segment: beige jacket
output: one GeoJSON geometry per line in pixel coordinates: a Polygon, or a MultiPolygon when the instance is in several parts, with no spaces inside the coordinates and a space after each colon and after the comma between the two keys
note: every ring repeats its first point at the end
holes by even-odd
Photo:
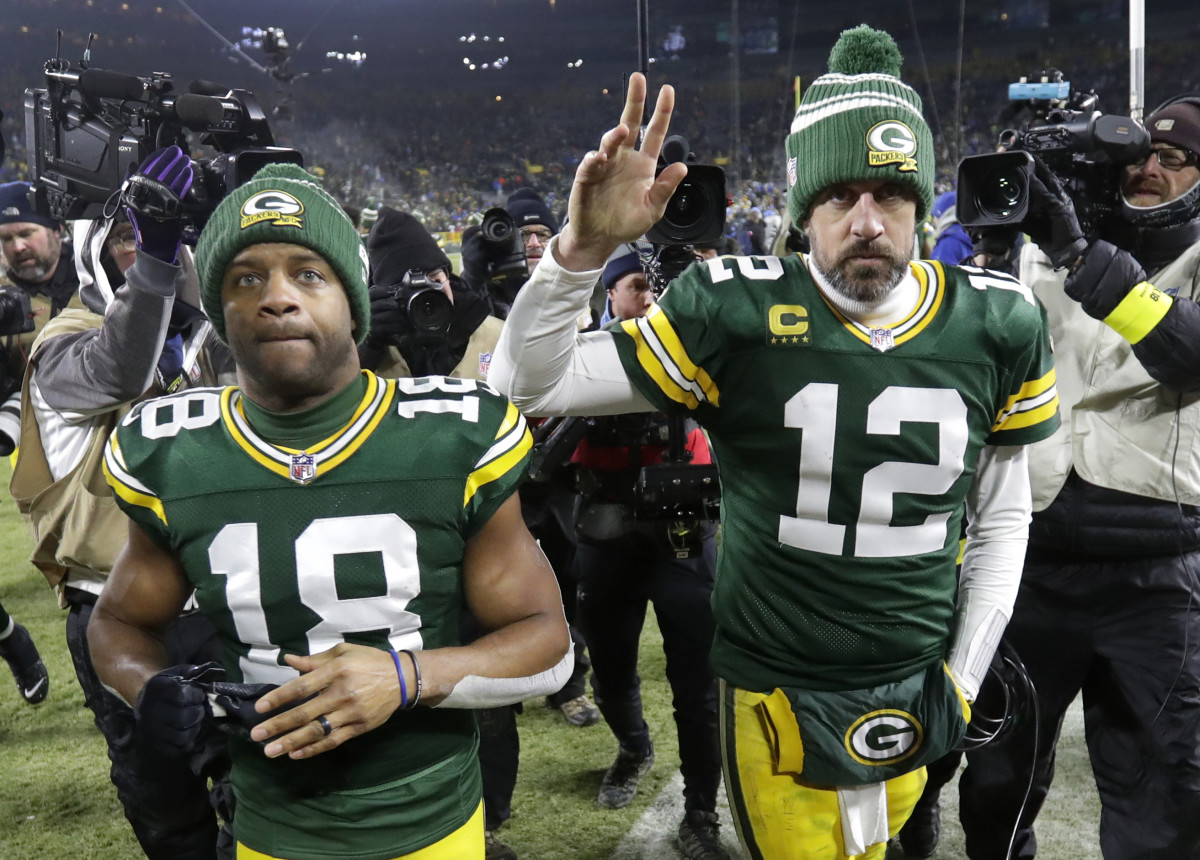
{"type": "MultiPolygon", "coordinates": [[[[1062,423],[1055,435],[1030,447],[1030,467],[1034,511],[1045,510],[1059,493],[1072,467],[1090,484],[1141,496],[1174,502],[1193,505],[1200,505],[1200,393],[1185,394],[1154,381],[1134,355],[1130,344],[1108,326],[1089,316],[1064,291],[1065,271],[1055,272],[1037,246],[1026,244],[1021,253],[1019,278],[1031,287],[1046,308],[1054,350],[1062,423]]],[[[1151,279],[1159,289],[1184,298],[1200,298],[1200,246],[1199,242],[1151,279]]]]}

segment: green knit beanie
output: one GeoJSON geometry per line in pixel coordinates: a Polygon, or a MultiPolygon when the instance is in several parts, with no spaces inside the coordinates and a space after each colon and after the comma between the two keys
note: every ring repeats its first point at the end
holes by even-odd
{"type": "Polygon", "coordinates": [[[790,217],[798,227],[808,218],[814,198],[824,189],[836,183],[881,180],[902,183],[912,189],[918,197],[917,220],[923,218],[933,203],[935,160],[932,135],[922,115],[922,103],[918,93],[899,79],[902,57],[891,35],[863,25],[842,32],[829,57],[829,73],[817,78],[805,92],[786,141],[790,217]]]}
{"type": "Polygon", "coordinates": [[[249,181],[230,192],[217,206],[201,233],[196,248],[195,258],[203,308],[221,339],[225,340],[225,322],[222,309],[221,288],[226,268],[236,255],[252,244],[287,243],[305,246],[319,254],[331,265],[346,291],[358,343],[362,343],[369,330],[368,259],[360,234],[337,201],[324,190],[317,179],[296,164],[267,164],[249,181]]]}

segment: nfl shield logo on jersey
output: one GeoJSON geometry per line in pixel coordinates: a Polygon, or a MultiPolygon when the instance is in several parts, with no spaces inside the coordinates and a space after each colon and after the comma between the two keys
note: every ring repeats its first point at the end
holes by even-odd
{"type": "Polygon", "coordinates": [[[870,330],[871,342],[871,346],[881,352],[885,352],[895,346],[893,331],[889,328],[873,328],[870,330]]]}
{"type": "Polygon", "coordinates": [[[303,452],[291,456],[290,475],[291,479],[301,484],[306,484],[315,478],[316,472],[315,460],[313,456],[303,452]]]}
{"type": "Polygon", "coordinates": [[[486,378],[488,374],[492,357],[492,352],[484,352],[479,355],[478,367],[478,371],[481,377],[486,378]]]}

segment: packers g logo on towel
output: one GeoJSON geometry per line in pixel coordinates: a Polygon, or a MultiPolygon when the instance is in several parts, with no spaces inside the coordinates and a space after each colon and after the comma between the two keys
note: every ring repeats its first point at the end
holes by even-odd
{"type": "Polygon", "coordinates": [[[888,120],[876,124],[867,133],[866,141],[869,149],[868,162],[871,167],[880,167],[895,164],[899,165],[897,169],[902,172],[916,172],[918,168],[917,163],[913,157],[917,150],[917,142],[915,134],[906,124],[896,120],[888,120]]]}
{"type": "Polygon", "coordinates": [[[291,194],[278,190],[267,190],[258,193],[246,200],[241,209],[241,230],[264,221],[273,221],[275,226],[291,226],[303,229],[303,223],[299,216],[304,212],[304,205],[291,194]]]}
{"type": "Polygon", "coordinates": [[[913,716],[903,711],[890,709],[871,712],[861,717],[852,724],[845,736],[845,746],[851,757],[860,764],[874,766],[895,764],[909,757],[919,749],[923,739],[923,728],[913,716]]]}

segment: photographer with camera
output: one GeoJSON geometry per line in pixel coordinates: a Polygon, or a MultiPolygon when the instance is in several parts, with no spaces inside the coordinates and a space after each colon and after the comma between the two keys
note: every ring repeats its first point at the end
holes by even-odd
{"type": "Polygon", "coordinates": [[[558,231],[557,221],[541,196],[534,189],[524,188],[513,193],[502,208],[494,208],[485,213],[482,224],[464,231],[462,251],[464,279],[473,290],[489,297],[493,315],[503,320],[507,317],[514,298],[542,257],[550,240],[558,231]]]}
{"type": "Polygon", "coordinates": [[[438,375],[485,380],[492,353],[503,323],[489,314],[488,303],[467,288],[452,271],[451,263],[428,230],[413,215],[383,205],[367,237],[366,247],[371,269],[371,333],[359,350],[362,365],[384,377],[412,377],[438,375]]]}
{"type": "Polygon", "coordinates": [[[921,793],[927,764],[958,744],[967,731],[969,712],[1009,614],[1024,552],[1030,507],[1025,446],[1052,433],[1059,423],[1051,353],[1042,313],[1024,286],[1012,279],[911,260],[918,223],[933,202],[934,144],[916,92],[899,79],[902,59],[892,37],[863,25],[843,33],[829,56],[830,70],[805,91],[786,142],[790,217],[812,241],[812,255],[717,258],[682,272],[644,319],[626,321],[615,330],[578,334],[574,324],[611,252],[656,225],[690,168],[677,162],[658,171],[658,156],[668,130],[675,93],[665,86],[638,145],[646,93],[645,76],[632,74],[621,120],[580,163],[572,190],[568,221],[513,304],[490,379],[528,413],[594,415],[661,411],[693,417],[708,431],[720,473],[722,540],[712,604],[717,628],[709,658],[719,684],[725,783],[741,840],[750,856],[827,858],[882,857],[921,793]],[[961,577],[955,577],[963,515],[969,519],[961,577]]]}
{"type": "MultiPolygon", "coordinates": [[[[157,219],[127,205],[118,216],[75,222],[82,308],[68,308],[47,324],[34,343],[22,392],[22,425],[19,454],[10,489],[34,536],[33,563],[44,573],[67,611],[66,638],[80,686],[108,747],[113,785],[142,849],[150,860],[224,860],[233,856],[232,838],[218,827],[218,815],[229,823],[232,799],[227,783],[228,762],[223,735],[211,737],[192,758],[166,758],[149,746],[148,736],[159,729],[101,684],[90,656],[86,630],[129,529],[102,474],[102,455],[106,440],[133,404],[161,394],[230,380],[232,359],[199,309],[199,292],[189,250],[182,247],[183,222],[157,219]],[[215,780],[211,798],[206,780],[215,780]]],[[[122,190],[136,184],[165,203],[183,197],[194,178],[192,161],[175,145],[151,154],[122,190]]],[[[167,628],[165,644],[173,663],[202,663],[221,658],[215,627],[192,606],[167,628]]]]}
{"type": "Polygon", "coordinates": [[[1200,465],[1196,437],[1200,429],[1200,155],[1200,96],[1173,98],[1147,117],[1151,149],[1131,163],[1113,165],[1119,181],[1119,220],[1106,229],[1108,240],[1085,234],[1076,213],[1093,200],[1071,200],[1058,176],[1038,159],[1029,182],[1029,213],[1021,225],[1032,241],[1019,255],[1020,274],[1046,308],[1054,341],[1064,423],[1054,435],[1029,449],[1034,513],[1021,586],[1005,636],[1019,653],[1038,690],[1039,716],[1004,745],[967,754],[969,765],[960,782],[961,816],[971,860],[1035,857],[1034,823],[1053,779],[1055,748],[1066,709],[1082,690],[1086,734],[1101,804],[1100,843],[1105,858],[1175,858],[1196,856],[1200,850],[1200,660],[1200,465]],[[1016,821],[1011,854],[1005,854],[1016,821]]]}
{"type": "MultiPolygon", "coordinates": [[[[685,816],[678,831],[681,853],[691,860],[727,860],[729,855],[721,845],[716,804],[720,775],[716,681],[706,659],[715,628],[710,602],[716,556],[716,523],[707,510],[675,510],[650,516],[640,508],[636,489],[643,466],[662,462],[668,450],[668,417],[660,412],[588,419],[588,428],[572,458],[582,496],[578,528],[578,620],[590,649],[597,706],[619,744],[617,756],[602,778],[597,797],[599,805],[617,810],[633,802],[641,778],[654,766],[654,744],[643,714],[638,662],[639,643],[648,604],[652,604],[662,636],[684,785],[685,816]]],[[[651,249],[624,245],[605,266],[601,277],[615,322],[644,318],[655,297],[641,261],[651,249]]],[[[672,431],[685,433],[688,462],[696,466],[712,463],[704,432],[691,420],[672,431]]]]}

